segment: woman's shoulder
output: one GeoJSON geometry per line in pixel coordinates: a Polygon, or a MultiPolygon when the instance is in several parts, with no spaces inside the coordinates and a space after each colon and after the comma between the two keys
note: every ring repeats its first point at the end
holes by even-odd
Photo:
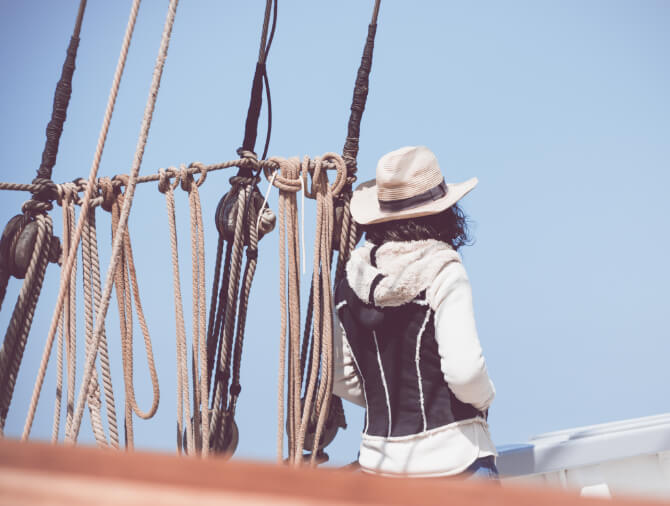
{"type": "Polygon", "coordinates": [[[446,263],[437,275],[433,279],[426,291],[426,297],[431,307],[436,310],[442,302],[450,296],[459,293],[464,295],[471,296],[471,291],[470,282],[465,268],[459,256],[456,256],[453,261],[446,263]]]}

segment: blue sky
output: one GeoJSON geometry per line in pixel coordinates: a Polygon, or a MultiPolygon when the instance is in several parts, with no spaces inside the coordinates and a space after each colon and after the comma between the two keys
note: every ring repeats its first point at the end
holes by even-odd
{"type": "MultiPolygon", "coordinates": [[[[427,144],[437,155],[449,182],[477,176],[481,183],[462,203],[473,222],[474,245],[462,250],[471,280],[480,337],[498,393],[489,418],[496,445],[518,442],[545,431],[668,412],[670,395],[670,322],[670,240],[668,236],[670,165],[670,67],[668,63],[670,3],[659,1],[383,2],[381,7],[369,97],[361,130],[360,179],[372,178],[378,157],[403,145],[427,144]]],[[[142,174],[197,160],[209,163],[233,159],[242,137],[265,2],[181,1],[142,169],[142,174]]],[[[274,120],[270,153],[281,157],[342,150],[354,82],[373,1],[280,2],[277,33],[268,61],[274,120]]],[[[39,164],[55,88],[79,2],[0,1],[0,180],[28,183],[39,164]]],[[[155,350],[161,384],[161,404],[156,418],[135,423],[137,447],[173,451],[175,438],[175,344],[169,240],[164,199],[152,183],[138,187],[130,223],[142,295],[155,350]]],[[[238,420],[241,430],[239,458],[275,458],[278,333],[278,237],[276,232],[262,240],[244,351],[238,420]]],[[[90,2],[85,16],[73,94],[54,177],[58,182],[88,175],[131,2],[90,2]]],[[[109,176],[130,170],[167,6],[166,1],[144,1],[99,174],[109,176]]],[[[50,266],[7,423],[7,435],[20,434],[55,299],[59,271],[50,266]]],[[[206,232],[207,274],[212,275],[216,238],[212,214],[233,173],[213,173],[201,189],[206,232]]],[[[329,452],[335,464],[355,459],[363,414],[358,407],[347,407],[348,430],[339,435],[329,452]]],[[[185,315],[190,328],[190,259],[187,199],[177,194],[185,315]]],[[[35,438],[50,437],[56,372],[51,363],[33,431],[35,438]]],[[[151,392],[141,341],[137,339],[136,382],[140,406],[149,406],[151,392]]],[[[107,324],[118,400],[123,390],[114,304],[107,324]]],[[[19,210],[27,195],[2,193],[0,221],[5,222],[19,210]]],[[[99,211],[99,233],[104,271],[109,255],[109,217],[99,211]]],[[[0,320],[4,329],[20,284],[12,280],[0,320]]],[[[306,201],[307,245],[312,245],[315,203],[306,201]]],[[[52,212],[60,236],[60,208],[52,212]]],[[[269,200],[276,211],[276,189],[269,200]]],[[[88,428],[81,441],[92,441],[88,428]]]]}

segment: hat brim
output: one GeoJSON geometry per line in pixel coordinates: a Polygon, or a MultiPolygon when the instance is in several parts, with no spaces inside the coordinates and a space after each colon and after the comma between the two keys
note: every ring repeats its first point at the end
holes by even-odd
{"type": "Polygon", "coordinates": [[[478,179],[474,177],[464,182],[458,183],[447,183],[447,193],[441,198],[418,205],[418,206],[398,211],[385,211],[380,208],[377,196],[377,187],[375,179],[361,183],[353,193],[350,205],[351,215],[357,223],[366,225],[402,219],[406,219],[436,214],[441,212],[455,204],[477,185],[478,179]]]}

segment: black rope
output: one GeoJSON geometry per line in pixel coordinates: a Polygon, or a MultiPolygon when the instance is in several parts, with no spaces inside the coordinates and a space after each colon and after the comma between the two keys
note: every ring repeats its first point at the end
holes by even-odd
{"type": "Polygon", "coordinates": [[[56,87],[51,118],[46,128],[46,140],[41,163],[35,178],[45,180],[51,180],[52,170],[55,165],[61,136],[72,91],[72,81],[75,68],[75,63],[80,40],[79,36],[87,0],[81,0],[78,11],[75,25],[66,54],[66,58],[63,64],[61,75],[56,87]]]}
{"type": "MultiPolygon", "coordinates": [[[[353,95],[351,107],[351,112],[348,124],[347,136],[343,150],[343,157],[347,166],[347,171],[349,176],[354,176],[357,170],[357,157],[359,146],[360,126],[367,99],[369,88],[369,75],[371,70],[374,45],[374,41],[377,25],[371,23],[368,28],[368,33],[363,53],[357,75],[353,95]]],[[[349,191],[351,191],[350,182],[349,184],[349,191]]]]}
{"type": "MultiPolygon", "coordinates": [[[[263,87],[265,87],[268,104],[268,121],[266,137],[262,159],[267,156],[271,134],[271,127],[272,119],[269,83],[266,66],[267,57],[273,41],[276,29],[277,19],[278,0],[274,0],[272,25],[269,37],[263,53],[263,59],[258,61],[256,67],[252,84],[250,101],[245,124],[245,131],[242,146],[238,152],[241,150],[255,152],[255,148],[258,130],[258,124],[260,116],[260,111],[262,107],[262,99],[263,87]]],[[[239,170],[241,175],[251,175],[249,167],[244,167],[239,170]]]]}

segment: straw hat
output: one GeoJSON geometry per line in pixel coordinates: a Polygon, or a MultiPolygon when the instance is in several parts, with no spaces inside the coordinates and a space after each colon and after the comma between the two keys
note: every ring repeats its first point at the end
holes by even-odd
{"type": "Polygon", "coordinates": [[[350,205],[351,214],[356,222],[364,225],[436,214],[452,206],[476,186],[478,179],[473,178],[461,183],[446,183],[435,155],[426,146],[400,148],[381,157],[376,168],[376,179],[361,183],[354,191],[350,205]]]}

